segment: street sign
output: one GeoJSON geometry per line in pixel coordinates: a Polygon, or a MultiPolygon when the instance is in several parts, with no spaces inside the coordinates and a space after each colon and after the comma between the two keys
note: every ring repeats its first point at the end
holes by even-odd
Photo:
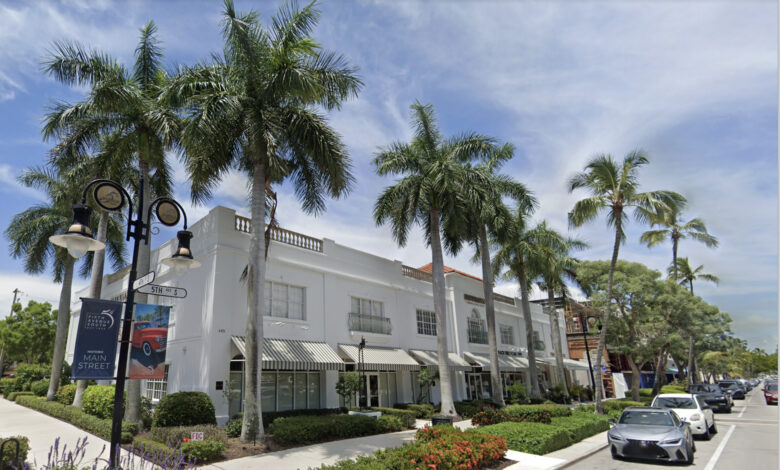
{"type": "Polygon", "coordinates": [[[154,281],[155,277],[155,273],[156,272],[152,271],[140,278],[136,279],[132,286],[134,291],[143,286],[149,284],[154,281]]]}
{"type": "Polygon", "coordinates": [[[168,297],[183,298],[187,297],[187,293],[186,289],[175,287],[151,284],[146,285],[136,290],[139,293],[162,296],[168,297]]]}

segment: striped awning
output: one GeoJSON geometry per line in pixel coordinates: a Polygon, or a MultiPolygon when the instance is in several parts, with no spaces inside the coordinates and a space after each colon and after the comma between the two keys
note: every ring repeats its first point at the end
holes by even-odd
{"type": "MultiPolygon", "coordinates": [[[[498,354],[499,368],[502,371],[516,372],[522,370],[528,369],[529,365],[527,359],[517,356],[498,354]]],[[[489,354],[481,353],[465,352],[464,357],[474,365],[480,367],[485,371],[490,371],[490,361],[489,354]]]]}
{"type": "MultiPolygon", "coordinates": [[[[420,369],[420,364],[405,351],[397,348],[389,348],[370,346],[366,346],[363,351],[365,368],[372,370],[416,370],[420,369]]],[[[359,360],[359,349],[357,345],[338,344],[338,349],[339,355],[348,363],[353,363],[357,367],[359,360]]]]}
{"type": "MultiPolygon", "coordinates": [[[[589,370],[587,363],[567,358],[563,358],[564,368],[571,370],[589,370]]],[[[537,358],[537,362],[548,365],[553,366],[557,366],[557,362],[555,357],[545,357],[541,358],[537,358]]]]}
{"type": "MultiPolygon", "coordinates": [[[[328,344],[321,342],[264,338],[263,343],[262,365],[263,369],[310,370],[344,370],[345,364],[336,352],[328,344]]],[[[245,357],[245,338],[241,336],[233,336],[232,341],[240,353],[245,357]]]]}
{"type": "MultiPolygon", "coordinates": [[[[416,359],[424,365],[430,367],[438,367],[438,351],[420,350],[409,350],[409,353],[416,359]]],[[[464,371],[471,370],[471,365],[455,353],[449,351],[448,356],[448,362],[451,369],[464,371]]]]}

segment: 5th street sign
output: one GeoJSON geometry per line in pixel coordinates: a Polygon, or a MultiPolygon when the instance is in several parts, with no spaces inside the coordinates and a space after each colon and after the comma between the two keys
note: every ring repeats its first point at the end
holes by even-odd
{"type": "Polygon", "coordinates": [[[170,297],[181,298],[185,298],[187,295],[187,291],[182,288],[158,285],[153,284],[150,284],[143,286],[136,291],[139,293],[170,297]]]}
{"type": "Polygon", "coordinates": [[[153,271],[148,273],[142,277],[135,280],[133,284],[133,290],[137,290],[141,287],[149,284],[154,281],[155,277],[155,272],[153,271]]]}

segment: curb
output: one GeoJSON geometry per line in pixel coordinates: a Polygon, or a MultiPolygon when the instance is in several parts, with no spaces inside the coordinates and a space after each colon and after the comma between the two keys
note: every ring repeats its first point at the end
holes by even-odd
{"type": "Polygon", "coordinates": [[[547,470],[555,470],[564,469],[569,467],[574,464],[579,462],[609,447],[610,444],[606,443],[601,446],[593,449],[573,459],[552,467],[547,470]]]}

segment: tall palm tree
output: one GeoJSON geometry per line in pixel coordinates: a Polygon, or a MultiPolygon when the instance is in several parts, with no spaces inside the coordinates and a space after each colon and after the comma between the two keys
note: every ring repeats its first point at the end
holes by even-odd
{"type": "MultiPolygon", "coordinates": [[[[154,196],[169,195],[172,175],[165,153],[174,149],[178,141],[180,129],[179,117],[174,108],[160,99],[160,93],[171,81],[162,66],[162,50],[156,35],[158,27],[150,21],[140,32],[140,39],[135,51],[135,61],[130,71],[105,53],[87,49],[78,43],[64,42],[55,43],[53,52],[42,64],[45,72],[64,84],[90,87],[86,99],[76,104],[56,103],[45,120],[43,132],[45,138],[56,137],[68,141],[74,153],[84,153],[98,145],[100,138],[111,134],[118,152],[126,159],[136,159],[140,175],[148,182],[152,170],[158,183],[151,188],[154,196]]],[[[140,402],[140,380],[128,380],[127,385],[127,405],[125,409],[125,419],[142,426],[140,402]]],[[[150,244],[140,244],[137,268],[140,274],[150,271],[150,244]]],[[[148,183],[143,190],[143,213],[147,213],[151,199],[148,183]]],[[[136,294],[136,302],[146,302],[146,294],[136,294]]]]}
{"type": "Polygon", "coordinates": [[[672,242],[673,259],[672,257],[673,278],[676,282],[678,277],[677,265],[679,240],[690,238],[702,242],[708,247],[713,248],[718,246],[718,241],[716,237],[708,233],[706,226],[703,220],[699,218],[695,218],[683,223],[680,219],[680,210],[673,209],[652,215],[649,220],[652,226],[658,226],[663,228],[644,232],[640,238],[640,241],[650,247],[655,246],[670,238],[672,242]]]}
{"type": "MultiPolygon", "coordinates": [[[[599,336],[596,364],[602,363],[611,308],[613,274],[618,257],[620,244],[625,241],[624,225],[628,222],[625,212],[630,208],[634,208],[633,214],[638,222],[647,223],[650,215],[682,207],[686,200],[675,192],[663,190],[639,192],[638,170],[649,162],[647,156],[641,150],[635,150],[626,155],[622,162],[615,161],[612,156],[603,154],[597,155],[588,162],[584,171],[573,176],[568,183],[569,193],[579,189],[587,189],[592,195],[577,202],[569,215],[569,224],[573,227],[579,227],[595,218],[600,213],[606,210],[608,227],[614,227],[615,237],[608,279],[607,303],[602,322],[603,326],[599,336]]],[[[596,380],[596,413],[602,414],[603,379],[596,380]]]]}
{"type": "Polygon", "coordinates": [[[559,292],[565,297],[568,289],[565,281],[576,282],[576,268],[578,260],[570,255],[572,251],[584,249],[588,246],[585,242],[572,238],[568,238],[551,228],[543,221],[533,230],[538,230],[543,236],[537,237],[548,242],[546,247],[552,255],[546,257],[546,263],[539,265],[541,270],[539,287],[547,292],[547,307],[551,325],[551,333],[556,362],[556,372],[559,382],[564,385],[564,395],[569,396],[565,373],[558,312],[555,306],[555,293],[559,292]]]}
{"type": "Polygon", "coordinates": [[[531,280],[541,271],[541,267],[550,264],[555,252],[549,248],[554,243],[549,232],[538,227],[529,228],[529,218],[535,209],[535,205],[521,205],[514,212],[511,228],[497,251],[493,261],[493,270],[498,274],[504,268],[503,278],[517,281],[520,288],[529,364],[530,384],[529,396],[540,399],[541,395],[537,371],[533,324],[530,307],[529,294],[531,287],[531,280]]]}
{"type": "MultiPolygon", "coordinates": [[[[83,179],[65,179],[49,168],[31,168],[23,173],[19,179],[23,185],[45,191],[49,199],[47,203],[36,205],[14,216],[4,234],[10,243],[11,253],[14,258],[24,258],[24,270],[32,275],[44,272],[51,264],[54,275],[54,281],[62,283],[57,318],[55,341],[47,400],[53,401],[60,382],[70,315],[71,291],[75,260],[66,250],[57,247],[49,242],[49,236],[66,232],[72,221],[71,203],[75,200],[83,179]]],[[[123,233],[117,224],[108,224],[112,243],[108,244],[109,252],[116,264],[121,263],[124,250],[123,233]]]]}
{"type": "Polygon", "coordinates": [[[380,150],[374,161],[379,176],[392,175],[401,176],[394,185],[386,188],[375,202],[374,215],[377,225],[390,223],[394,238],[400,246],[405,246],[413,224],[419,224],[423,229],[425,238],[432,251],[432,282],[437,340],[438,364],[441,395],[441,414],[448,416],[455,415],[448,358],[443,250],[443,243],[448,252],[457,253],[461,246],[466,224],[465,216],[467,209],[461,191],[465,182],[465,165],[494,150],[494,140],[474,133],[466,133],[445,140],[437,125],[432,105],[423,105],[419,101],[411,106],[411,118],[414,135],[409,143],[396,142],[380,150]]]}
{"type": "Polygon", "coordinates": [[[290,179],[304,210],[315,215],[325,210],[325,197],[339,198],[347,194],[353,181],[349,156],[339,136],[315,108],[337,109],[344,100],[356,95],[363,84],[356,76],[356,70],[339,55],[321,49],[310,35],[321,14],[313,2],[300,10],[290,2],[281,7],[268,27],[261,25],[256,12],[237,13],[231,0],[226,0],[223,23],[224,56],[213,58],[213,63],[184,68],[164,93],[165,101],[182,107],[188,118],[182,136],[187,169],[192,181],[192,197],[195,202],[209,198],[213,189],[231,168],[247,172],[251,181],[251,234],[248,271],[248,314],[246,328],[246,366],[242,441],[264,438],[258,393],[261,370],[266,241],[263,235],[266,218],[266,193],[272,193],[271,186],[290,179]]]}
{"type": "Polygon", "coordinates": [[[498,358],[492,264],[490,257],[490,249],[489,236],[496,241],[503,240],[512,219],[512,213],[502,200],[506,197],[513,199],[519,204],[532,207],[537,201],[530,191],[521,183],[515,182],[510,178],[497,172],[505,162],[513,157],[514,147],[510,144],[506,144],[489,154],[487,161],[477,166],[465,165],[466,184],[461,188],[468,208],[466,215],[469,219],[467,227],[471,233],[465,236],[474,242],[476,254],[481,260],[486,317],[488,328],[488,338],[492,400],[502,406],[505,404],[498,358]]]}

